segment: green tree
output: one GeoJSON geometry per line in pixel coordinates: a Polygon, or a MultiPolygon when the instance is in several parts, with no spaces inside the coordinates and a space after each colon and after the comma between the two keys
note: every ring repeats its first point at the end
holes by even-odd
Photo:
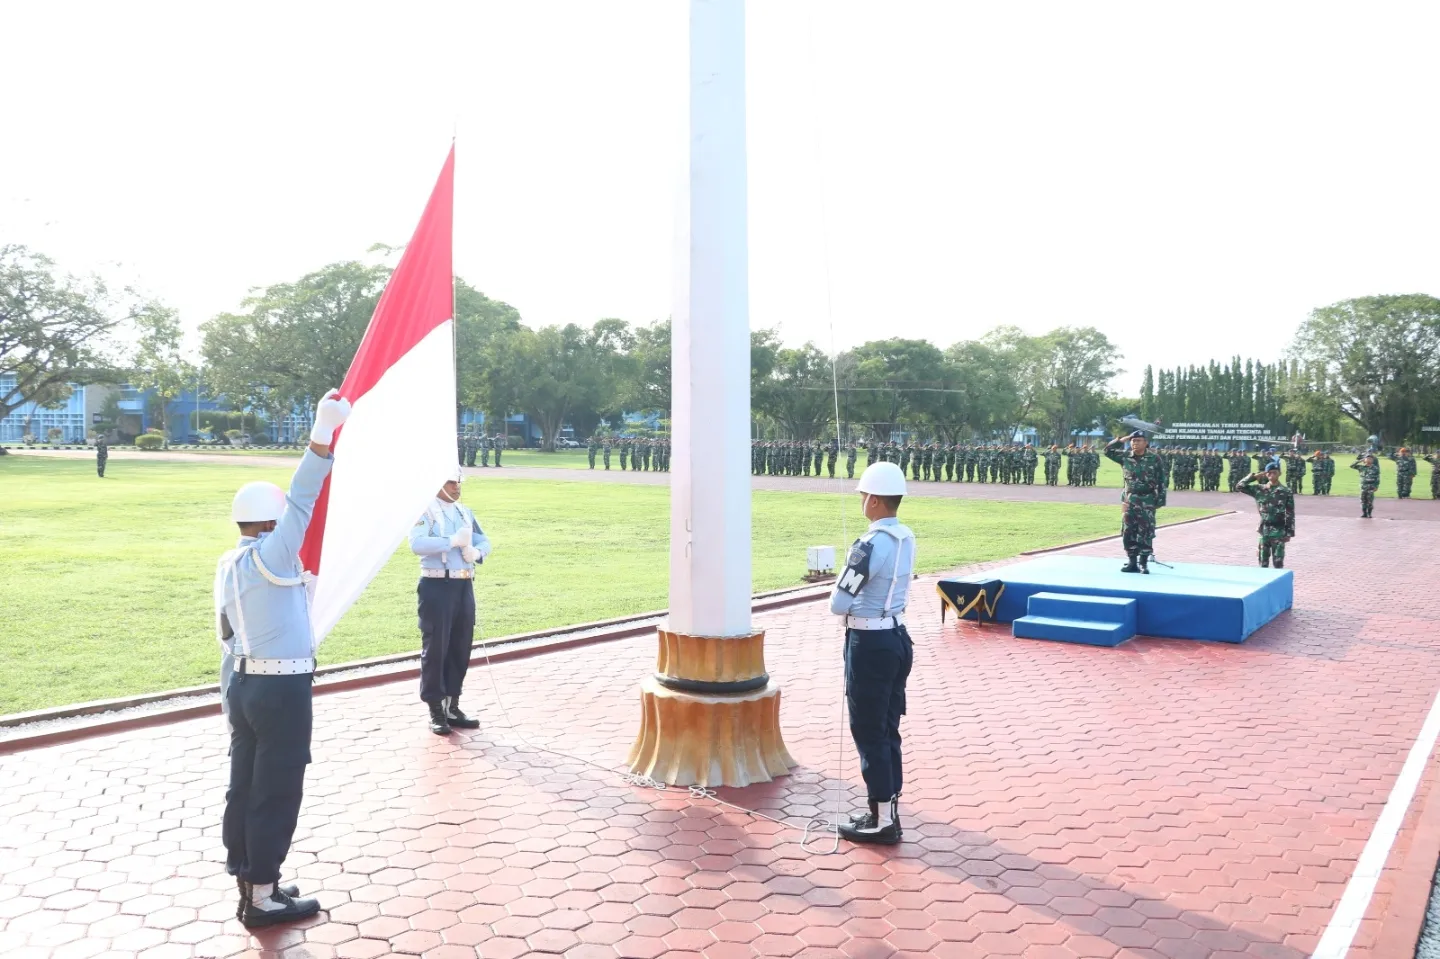
{"type": "Polygon", "coordinates": [[[136,321],[140,333],[132,364],[130,383],[138,389],[152,392],[158,408],[163,430],[168,439],[170,428],[168,417],[169,404],[197,382],[196,368],[183,354],[183,334],[177,312],[154,301],[145,305],[137,314],[136,321]]]}
{"type": "Polygon", "coordinates": [[[850,352],[845,367],[848,382],[844,383],[852,413],[867,425],[873,438],[883,441],[903,425],[911,428],[933,422],[941,400],[946,371],[944,353],[926,340],[894,338],[868,342],[850,352]]]}
{"type": "Polygon", "coordinates": [[[835,419],[835,399],[830,358],[811,342],[798,348],[777,350],[771,373],[754,388],[752,402],[755,410],[773,419],[787,437],[795,440],[810,441],[822,435],[835,419]]]}
{"type": "Polygon", "coordinates": [[[1299,329],[1290,351],[1291,356],[1323,371],[1325,394],[1344,416],[1391,443],[1418,436],[1420,424],[1440,386],[1440,299],[1422,294],[1370,296],[1315,309],[1299,329]]]}
{"type": "Polygon", "coordinates": [[[129,317],[116,313],[104,285],[97,280],[82,280],[58,273],[52,260],[21,245],[0,246],[0,374],[12,374],[15,384],[0,394],[0,420],[27,401],[34,400],[42,406],[53,406],[68,399],[71,385],[115,382],[119,375],[115,365],[118,351],[115,339],[129,317]]]}
{"type": "Polygon", "coordinates": [[[1094,418],[1108,395],[1106,384],[1121,371],[1116,364],[1120,354],[1104,334],[1093,328],[1064,327],[1053,331],[1040,338],[1038,344],[1043,360],[1044,380],[1040,401],[1053,436],[1059,439],[1068,439],[1073,428],[1094,418]]]}

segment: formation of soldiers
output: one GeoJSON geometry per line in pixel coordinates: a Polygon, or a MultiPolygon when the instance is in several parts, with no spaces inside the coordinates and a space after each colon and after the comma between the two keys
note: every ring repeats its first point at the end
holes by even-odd
{"type": "Polygon", "coordinates": [[[619,470],[669,472],[671,455],[671,442],[667,439],[651,439],[620,437],[616,438],[591,436],[587,449],[589,469],[597,469],[597,458],[607,472],[612,468],[612,460],[618,458],[619,470]]]}
{"type": "Polygon", "coordinates": [[[457,434],[457,446],[460,462],[469,467],[477,467],[477,453],[480,458],[480,466],[489,468],[492,452],[494,457],[494,465],[500,468],[503,451],[508,448],[508,440],[504,434],[489,435],[468,431],[457,434]]]}
{"type": "MultiPolygon", "coordinates": [[[[1040,456],[1032,445],[983,445],[928,443],[880,443],[858,444],[851,442],[843,450],[847,478],[853,478],[860,449],[865,451],[866,467],[878,462],[894,463],[913,480],[936,482],[966,482],[1020,484],[1034,484],[1040,456]]],[[[828,442],[752,441],[752,472],[756,475],[789,476],[834,476],[842,449],[834,439],[828,442]]],[[[1093,483],[1094,469],[1089,474],[1093,483]]],[[[1098,468],[1098,453],[1094,464],[1098,468]]]]}

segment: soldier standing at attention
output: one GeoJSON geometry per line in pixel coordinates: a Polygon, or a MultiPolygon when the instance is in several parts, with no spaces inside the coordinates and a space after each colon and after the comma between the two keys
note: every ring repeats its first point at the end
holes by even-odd
{"type": "Polygon", "coordinates": [[[1238,483],[1243,476],[1248,474],[1249,458],[1242,451],[1236,450],[1230,452],[1227,457],[1229,466],[1227,475],[1229,491],[1233,493],[1237,491],[1238,483]]]}
{"type": "Polygon", "coordinates": [[[1263,474],[1250,474],[1239,482],[1238,491],[1256,500],[1260,517],[1258,554],[1260,567],[1270,567],[1272,559],[1275,570],[1283,568],[1287,543],[1295,536],[1294,497],[1292,491],[1280,483],[1280,462],[1272,459],[1263,474]]]}
{"type": "Polygon", "coordinates": [[[874,439],[870,439],[865,443],[866,463],[867,469],[876,462],[876,456],[877,444],[874,439]]]}
{"type": "Polygon", "coordinates": [[[1424,456],[1424,458],[1432,467],[1432,471],[1430,484],[1432,499],[1440,499],[1440,453],[1432,453],[1424,456]]]}
{"type": "Polygon", "coordinates": [[[1350,467],[1360,472],[1360,477],[1362,512],[1362,518],[1372,518],[1375,492],[1378,488],[1380,480],[1380,467],[1373,452],[1365,451],[1350,467]]]}
{"type": "Polygon", "coordinates": [[[1122,523],[1122,540],[1129,561],[1121,572],[1148,574],[1148,560],[1152,552],[1155,532],[1155,512],[1160,503],[1162,492],[1160,464],[1155,454],[1148,452],[1148,438],[1138,429],[1129,436],[1130,451],[1128,456],[1120,446],[1126,439],[1118,436],[1105,446],[1105,455],[1121,466],[1124,478],[1122,500],[1124,511],[1122,523]]]}
{"type": "Polygon", "coordinates": [[[490,450],[490,441],[488,436],[482,432],[478,441],[482,467],[489,468],[490,450]]]}
{"type": "Polygon", "coordinates": [[[318,403],[308,448],[294,474],[288,494],[273,484],[253,481],[240,488],[232,503],[232,518],[241,533],[236,548],[224,554],[217,565],[214,589],[217,636],[222,648],[220,685],[223,709],[230,729],[230,773],[222,830],[227,872],[236,878],[240,894],[237,917],[248,929],[306,918],[320,910],[316,899],[298,899],[298,889],[280,884],[280,868],[289,850],[302,798],[305,771],[310,759],[315,642],[310,623],[306,580],[298,555],[324,481],[331,469],[330,443],[350,413],[350,405],[332,390],[318,403]]]}
{"type": "Polygon", "coordinates": [[[1061,455],[1056,444],[1052,444],[1044,454],[1045,468],[1045,482],[1047,486],[1057,486],[1061,462],[1061,455]]]}
{"type": "Polygon", "coordinates": [[[836,466],[838,455],[838,439],[834,439],[829,443],[826,454],[826,461],[829,478],[835,478],[836,466]]]}
{"type": "Polygon", "coordinates": [[[847,444],[846,459],[846,469],[847,479],[853,479],[853,476],[858,453],[856,445],[853,441],[847,444]]]}
{"type": "Polygon", "coordinates": [[[627,440],[621,439],[619,449],[620,468],[623,472],[628,469],[628,461],[630,454],[630,446],[627,440]]]}
{"type": "Polygon", "coordinates": [[[494,443],[495,465],[498,469],[501,465],[501,457],[502,451],[507,447],[507,437],[502,433],[494,435],[494,443]]]}
{"type": "Polygon", "coordinates": [[[591,471],[595,469],[598,450],[598,441],[592,433],[588,441],[588,467],[591,471]]]}
{"type": "Polygon", "coordinates": [[[422,637],[420,698],[429,708],[429,729],[437,735],[448,735],[453,728],[476,729],[481,724],[462,713],[458,705],[472,650],[476,611],[473,589],[474,570],[491,553],[491,544],[471,511],[459,502],[463,473],[457,469],[453,477],[440,488],[433,503],[414,525],[409,534],[409,547],[420,559],[420,578],[418,586],[418,616],[422,637]]]}
{"type": "Polygon", "coordinates": [[[852,842],[892,845],[901,842],[903,832],[898,816],[898,799],[904,783],[899,723],[906,710],[906,685],[913,663],[913,644],[903,620],[915,564],[916,540],[913,531],[898,522],[897,513],[906,489],[906,478],[896,465],[884,463],[867,468],[857,485],[863,512],[871,526],[852,546],[831,595],[830,612],[841,617],[845,630],[845,688],[852,738],[857,749],[870,808],[839,828],[840,836],[852,842]]]}
{"type": "Polygon", "coordinates": [[[1416,461],[1408,449],[1403,447],[1391,458],[1396,462],[1397,497],[1401,499],[1410,498],[1413,482],[1418,470],[1416,461]]]}
{"type": "Polygon", "coordinates": [[[601,450],[604,470],[608,472],[611,468],[612,442],[609,437],[606,437],[603,442],[601,450]]]}
{"type": "Polygon", "coordinates": [[[104,434],[97,434],[95,442],[97,474],[99,478],[104,478],[105,471],[108,458],[108,442],[104,434]]]}

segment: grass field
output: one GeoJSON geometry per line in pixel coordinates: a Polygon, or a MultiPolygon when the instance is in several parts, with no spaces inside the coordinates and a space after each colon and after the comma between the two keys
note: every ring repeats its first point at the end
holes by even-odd
{"type": "MultiPolygon", "coordinates": [[[[0,713],[212,682],[218,662],[210,594],[216,557],[235,542],[227,508],[234,488],[262,476],[287,485],[290,469],[198,463],[122,461],[101,481],[88,461],[9,456],[0,461],[0,713]]],[[[662,608],[667,602],[668,490],[662,487],[518,480],[498,486],[469,486],[466,495],[497,547],[477,584],[484,636],[493,636],[662,608]]],[[[1016,504],[914,498],[902,511],[921,539],[920,567],[927,571],[1016,554],[1023,550],[1115,533],[1119,506],[1016,504]]],[[[845,544],[862,526],[857,497],[760,491],[754,495],[754,585],[757,591],[800,583],[808,544],[845,544]]],[[[414,601],[416,560],[406,550],[397,554],[321,648],[321,662],[334,663],[418,648],[414,601]]],[[[1161,515],[1166,522],[1203,515],[1206,511],[1171,509],[1161,515]]]]}

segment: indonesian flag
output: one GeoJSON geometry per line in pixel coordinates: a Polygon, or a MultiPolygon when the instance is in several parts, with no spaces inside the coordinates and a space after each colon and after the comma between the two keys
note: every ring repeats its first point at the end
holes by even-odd
{"type": "Polygon", "coordinates": [[[333,468],[320,494],[300,555],[304,569],[317,575],[310,616],[316,643],[323,639],[364,590],[458,466],[454,432],[456,391],[453,322],[452,234],[454,149],[453,144],[415,233],[387,283],[339,393],[352,404],[352,413],[333,443],[333,468]]]}

